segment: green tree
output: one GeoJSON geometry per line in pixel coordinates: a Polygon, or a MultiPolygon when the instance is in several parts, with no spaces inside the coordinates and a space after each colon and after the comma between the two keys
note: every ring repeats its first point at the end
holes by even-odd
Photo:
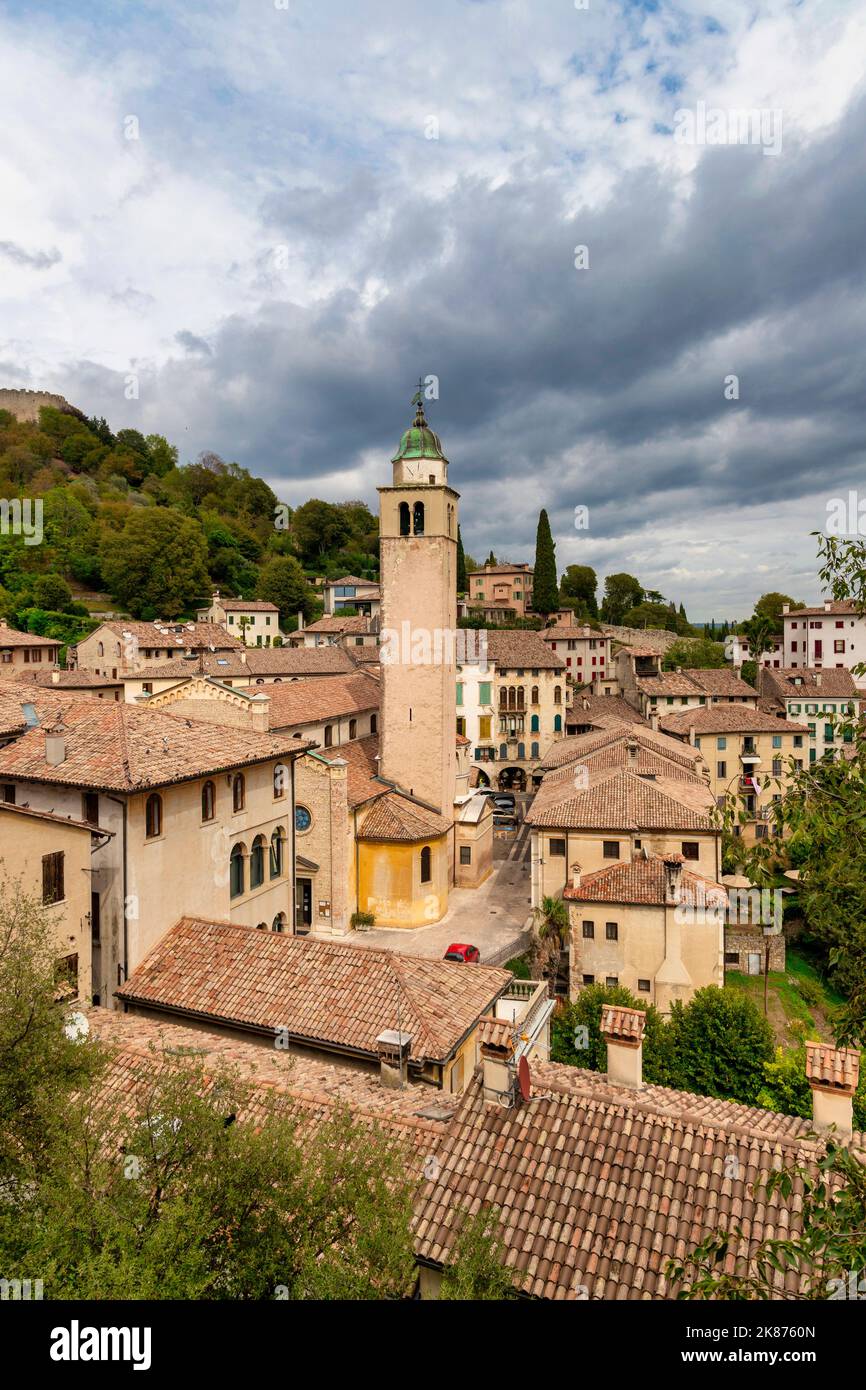
{"type": "Polygon", "coordinates": [[[35,581],[33,589],[33,599],[36,607],[60,612],[67,611],[72,601],[72,593],[67,583],[57,574],[47,574],[38,577],[35,581]]]}
{"type": "Polygon", "coordinates": [[[663,657],[662,666],[665,670],[724,668],[727,664],[724,653],[724,645],[707,637],[690,639],[680,639],[670,644],[663,657]]]}
{"type": "Polygon", "coordinates": [[[587,616],[598,619],[597,588],[598,581],[595,570],[587,565],[569,565],[563,574],[560,586],[560,595],[563,600],[574,599],[584,605],[587,616]]]}
{"type": "Polygon", "coordinates": [[[342,509],[338,506],[318,499],[312,499],[295,509],[291,522],[292,534],[302,561],[311,564],[318,562],[327,554],[340,548],[351,536],[350,523],[342,509]]]}
{"type": "Polygon", "coordinates": [[[260,569],[256,592],[257,599],[273,602],[280,609],[280,625],[283,631],[293,631],[297,624],[297,614],[301,610],[307,620],[314,610],[315,598],[298,561],[290,556],[273,556],[260,569]]]}
{"type": "Polygon", "coordinates": [[[103,534],[99,556],[102,577],[114,599],[126,607],[134,617],[150,611],[156,616],[170,618],[183,614],[209,590],[206,542],[199,522],[171,510],[159,508],[131,512],[120,532],[108,531],[103,534]]]}
{"type": "Polygon", "coordinates": [[[559,599],[555,553],[555,547],[546,510],[541,509],[537,528],[532,600],[535,611],[546,616],[556,611],[559,599]]]}
{"type": "Polygon", "coordinates": [[[784,627],[782,612],[784,605],[788,605],[791,610],[801,609],[805,606],[802,602],[782,593],[773,591],[762,595],[755,604],[754,617],[767,619],[771,625],[771,630],[774,635],[781,635],[784,627]]]}
{"type": "Polygon", "coordinates": [[[457,549],[457,575],[456,579],[458,595],[465,595],[468,588],[468,579],[465,553],[464,551],[460,527],[458,524],[457,549]]]}
{"type": "Polygon", "coordinates": [[[483,1206],[473,1215],[465,1208],[458,1216],[458,1232],[451,1258],[443,1273],[439,1296],[441,1300],[480,1301],[500,1301],[516,1298],[512,1277],[505,1264],[506,1250],[501,1231],[501,1215],[498,1208],[483,1206]]]}
{"type": "Polygon", "coordinates": [[[643,587],[637,579],[627,573],[617,573],[606,577],[600,615],[603,622],[615,625],[621,625],[626,612],[641,603],[643,599],[643,587]]]}
{"type": "Polygon", "coordinates": [[[596,984],[585,987],[553,1017],[551,1028],[551,1060],[595,1071],[605,1071],[607,1067],[607,1046],[602,1036],[600,1025],[602,1009],[606,1004],[646,1011],[646,1027],[643,1051],[643,1076],[647,1082],[676,1086],[677,1082],[670,1069],[667,1054],[665,1027],[662,1017],[654,1006],[638,999],[624,987],[596,984]]]}
{"type": "Polygon", "coordinates": [[[666,1028],[671,1065],[678,1079],[677,1085],[685,1090],[755,1105],[765,1079],[764,1064],[774,1059],[773,1030],[751,999],[736,991],[707,986],[696,992],[687,1004],[675,999],[666,1028]]]}

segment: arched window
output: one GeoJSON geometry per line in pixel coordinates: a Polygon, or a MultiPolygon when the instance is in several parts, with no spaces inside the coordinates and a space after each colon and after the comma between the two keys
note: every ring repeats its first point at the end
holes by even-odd
{"type": "Polygon", "coordinates": [[[236,813],[244,810],[245,804],[245,779],[243,773],[239,773],[234,776],[232,787],[233,811],[236,813]]]}
{"type": "Polygon", "coordinates": [[[276,933],[283,933],[286,925],[286,916],[283,912],[279,912],[273,919],[272,927],[272,931],[276,933]]]}
{"type": "Polygon", "coordinates": [[[499,691],[499,700],[500,708],[503,709],[507,708],[508,696],[507,688],[501,687],[499,691]]]}
{"type": "Polygon", "coordinates": [[[160,836],[162,832],[162,800],[160,796],[154,793],[148,797],[145,810],[146,832],[146,838],[155,838],[160,836]]]}
{"type": "Polygon", "coordinates": [[[519,760],[525,760],[525,746],[522,742],[518,744],[518,750],[517,755],[519,760]]]}
{"type": "Polygon", "coordinates": [[[539,689],[537,686],[533,686],[531,690],[531,704],[535,705],[539,703],[539,689]]]}
{"type": "Polygon", "coordinates": [[[213,819],[215,814],[215,786],[213,781],[208,780],[202,785],[201,800],[201,817],[203,822],[209,821],[213,819]]]}
{"type": "Polygon", "coordinates": [[[517,689],[517,706],[518,710],[523,710],[525,707],[525,692],[522,686],[517,689]]]}
{"type": "Polygon", "coordinates": [[[279,878],[283,872],[285,831],[280,825],[272,832],[270,848],[270,879],[279,878]]]}
{"type": "Polygon", "coordinates": [[[401,536],[410,536],[410,510],[408,502],[402,501],[399,505],[399,531],[401,536]]]}
{"type": "Polygon", "coordinates": [[[516,710],[517,706],[517,693],[515,687],[509,687],[509,710],[516,710]]]}
{"type": "Polygon", "coordinates": [[[422,884],[430,882],[432,877],[431,862],[431,850],[429,846],[424,846],[421,851],[420,862],[420,880],[422,884]]]}
{"type": "Polygon", "coordinates": [[[540,731],[539,716],[534,713],[531,717],[531,732],[536,733],[540,731]]]}
{"type": "Polygon", "coordinates": [[[415,535],[419,536],[424,534],[424,504],[419,501],[415,501],[413,508],[413,531],[415,535]]]}
{"type": "Polygon", "coordinates": [[[349,720],[349,739],[351,740],[356,738],[357,734],[357,720],[353,718],[349,720]]]}
{"type": "Polygon", "coordinates": [[[280,799],[284,797],[288,778],[288,771],[284,764],[279,763],[274,766],[273,775],[273,795],[275,799],[280,799]]]}
{"type": "Polygon", "coordinates": [[[230,898],[235,898],[244,894],[245,884],[245,870],[244,859],[245,849],[242,844],[236,844],[232,848],[230,856],[230,898]]]}
{"type": "Polygon", "coordinates": [[[265,839],[264,835],[257,835],[253,842],[250,858],[250,890],[255,889],[263,884],[265,872],[264,866],[265,844],[265,839]]]}
{"type": "Polygon", "coordinates": [[[267,925],[264,921],[257,924],[256,930],[267,931],[267,925]]]}
{"type": "Polygon", "coordinates": [[[540,756],[539,751],[539,743],[534,741],[531,745],[531,758],[536,759],[540,756]]]}
{"type": "Polygon", "coordinates": [[[562,721],[561,717],[558,713],[554,718],[554,732],[561,732],[562,726],[562,721]]]}
{"type": "Polygon", "coordinates": [[[378,722],[376,714],[372,714],[370,721],[370,733],[373,734],[377,733],[378,727],[378,722]]]}
{"type": "Polygon", "coordinates": [[[97,651],[99,657],[104,657],[104,645],[102,642],[98,642],[97,651]]]}
{"type": "Polygon", "coordinates": [[[554,703],[559,705],[562,701],[562,692],[561,688],[558,684],[554,689],[554,703]]]}
{"type": "Polygon", "coordinates": [[[503,742],[500,746],[500,758],[507,759],[508,753],[507,744],[503,742]]]}

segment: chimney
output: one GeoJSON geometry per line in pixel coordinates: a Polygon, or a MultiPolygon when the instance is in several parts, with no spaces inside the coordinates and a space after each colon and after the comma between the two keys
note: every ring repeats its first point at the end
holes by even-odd
{"type": "Polygon", "coordinates": [[[51,728],[45,730],[45,756],[47,764],[53,767],[60,766],[66,759],[66,744],[65,735],[67,731],[61,720],[51,728]]]}
{"type": "Polygon", "coordinates": [[[696,730],[694,725],[690,725],[688,731],[688,741],[691,746],[696,746],[696,730]]]}
{"type": "Polygon", "coordinates": [[[822,678],[822,674],[820,670],[815,673],[815,684],[817,688],[821,688],[822,678]]]}
{"type": "Polygon", "coordinates": [[[484,1015],[479,1021],[478,1032],[479,1048],[482,1065],[483,1099],[489,1104],[507,1107],[513,1103],[515,1094],[513,1056],[514,1048],[511,1021],[484,1015]]]}
{"type": "Polygon", "coordinates": [[[654,732],[658,732],[659,726],[659,716],[657,711],[653,711],[650,716],[650,727],[654,732]]]}
{"type": "Polygon", "coordinates": [[[853,1097],[857,1087],[859,1075],[859,1054],[856,1050],[847,1048],[836,1049],[826,1043],[806,1042],[806,1075],[812,1089],[813,1121],[816,1129],[825,1131],[834,1128],[836,1137],[843,1140],[851,1137],[853,1130],[853,1097]]]}
{"type": "Polygon", "coordinates": [[[581,866],[577,863],[573,863],[570,868],[571,878],[571,887],[575,890],[580,889],[581,883],[581,866]]]}
{"type": "Polygon", "coordinates": [[[665,880],[665,904],[670,905],[676,905],[680,903],[681,897],[681,880],[684,861],[682,855],[672,854],[663,857],[665,880]]]}
{"type": "Polygon", "coordinates": [[[412,1038],[411,1034],[394,1030],[385,1030],[376,1038],[376,1043],[380,1066],[380,1079],[383,1085],[390,1088],[400,1088],[406,1079],[408,1061],[412,1038]]]}
{"type": "Polygon", "coordinates": [[[782,604],[782,611],[781,609],[783,615],[790,613],[790,603],[786,602],[782,604]]]}
{"type": "Polygon", "coordinates": [[[245,665],[247,664],[247,659],[246,652],[247,651],[243,650],[239,653],[238,653],[241,663],[245,665]]]}
{"type": "Polygon", "coordinates": [[[268,733],[270,728],[270,697],[263,694],[256,694],[250,698],[250,728],[256,732],[268,733]]]}
{"type": "Polygon", "coordinates": [[[828,600],[825,600],[824,605],[824,611],[828,613],[832,611],[832,601],[828,600]]]}
{"type": "Polygon", "coordinates": [[[634,740],[628,740],[627,745],[628,763],[629,767],[633,767],[637,764],[639,751],[638,743],[634,740]]]}
{"type": "Polygon", "coordinates": [[[601,1010],[600,1031],[607,1045],[607,1077],[612,1084],[638,1090],[642,1085],[642,1046],[646,1023],[646,1013],[642,1010],[606,1005],[601,1010]]]}
{"type": "Polygon", "coordinates": [[[52,684],[57,685],[60,681],[60,670],[54,669],[51,673],[52,684]]]}

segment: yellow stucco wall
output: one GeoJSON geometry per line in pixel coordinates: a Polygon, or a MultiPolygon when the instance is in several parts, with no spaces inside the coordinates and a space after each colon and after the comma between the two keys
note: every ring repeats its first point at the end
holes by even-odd
{"type": "Polygon", "coordinates": [[[427,925],[440,919],[447,910],[449,874],[449,836],[444,836],[412,844],[361,840],[358,844],[358,903],[360,910],[374,913],[377,926],[412,927],[427,925]],[[431,850],[431,881],[422,885],[420,876],[421,851],[426,844],[431,850]]]}

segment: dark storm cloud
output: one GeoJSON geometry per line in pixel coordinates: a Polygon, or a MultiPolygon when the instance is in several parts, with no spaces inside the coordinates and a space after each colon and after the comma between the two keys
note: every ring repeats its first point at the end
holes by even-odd
{"type": "MultiPolygon", "coordinates": [[[[254,315],[231,317],[214,336],[211,359],[171,363],[162,373],[193,437],[292,489],[292,479],[322,480],[357,465],[364,450],[388,457],[408,415],[408,400],[418,373],[439,375],[441,399],[428,408],[451,457],[468,530],[489,508],[488,487],[530,476],[539,499],[565,525],[576,500],[615,511],[620,529],[666,513],[673,493],[693,509],[755,503],[856,479],[861,468],[866,268],[866,103],[862,102],[833,130],[800,149],[789,139],[781,158],[767,158],[754,146],[705,149],[686,203],[660,171],[646,168],[623,178],[605,205],[569,217],[561,180],[527,170],[495,189],[465,177],[441,200],[406,191],[383,234],[367,243],[351,286],[304,310],[275,297],[254,315]],[[368,276],[380,279],[388,290],[374,307],[366,307],[360,286],[368,276]],[[576,450],[603,452],[604,468],[582,467],[569,456],[576,450]],[[725,401],[722,382],[732,372],[740,379],[740,401],[725,401]],[[589,270],[574,269],[574,247],[589,246],[589,270]]],[[[383,191],[369,178],[340,196],[293,197],[269,204],[269,219],[313,234],[321,217],[323,236],[339,236],[346,206],[361,215],[382,205],[383,191]]],[[[535,515],[511,516],[511,541],[531,547],[535,515]]]]}

